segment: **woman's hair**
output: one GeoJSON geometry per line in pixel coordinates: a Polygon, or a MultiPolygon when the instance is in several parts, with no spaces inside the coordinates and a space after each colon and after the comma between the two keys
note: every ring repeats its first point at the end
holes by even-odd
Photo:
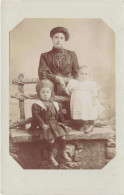
{"type": "Polygon", "coordinates": [[[57,28],[53,28],[50,32],[50,36],[51,38],[55,35],[53,34],[59,33],[63,33],[65,37],[65,41],[68,41],[70,36],[68,30],[66,28],[62,27],[55,27],[57,28]]]}

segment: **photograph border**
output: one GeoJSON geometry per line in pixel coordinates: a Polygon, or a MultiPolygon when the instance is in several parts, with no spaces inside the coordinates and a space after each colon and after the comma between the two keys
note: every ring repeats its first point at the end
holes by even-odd
{"type": "Polygon", "coordinates": [[[2,23],[2,40],[1,44],[2,52],[2,90],[2,101],[1,110],[3,110],[1,119],[2,123],[2,187],[2,194],[12,194],[37,195],[42,194],[46,195],[50,194],[59,195],[70,195],[74,194],[78,195],[82,194],[91,195],[102,194],[100,195],[115,194],[121,195],[124,193],[123,186],[124,156],[124,142],[123,144],[124,137],[123,124],[124,126],[123,113],[123,101],[124,97],[123,74],[123,66],[124,62],[123,53],[124,47],[123,43],[124,39],[124,26],[123,22],[124,14],[124,5],[123,1],[110,1],[98,3],[97,1],[79,2],[77,5],[75,1],[60,2],[54,1],[32,1],[31,4],[28,0],[24,1],[16,2],[13,0],[10,3],[6,0],[2,2],[2,23]],[[9,94],[9,31],[15,26],[24,18],[46,18],[44,17],[59,18],[61,17],[66,18],[101,18],[116,32],[116,121],[116,127],[117,137],[116,141],[117,153],[115,158],[105,167],[101,170],[79,170],[69,171],[37,170],[23,170],[9,155],[9,121],[9,110],[9,104],[8,100],[9,94]],[[71,2],[71,8],[69,7],[71,2]],[[64,9],[64,15],[62,14],[64,9]],[[46,13],[46,8],[48,12],[46,13]]]}

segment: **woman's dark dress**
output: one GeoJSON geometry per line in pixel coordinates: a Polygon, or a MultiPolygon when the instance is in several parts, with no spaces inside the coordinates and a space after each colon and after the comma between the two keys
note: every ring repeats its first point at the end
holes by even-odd
{"type": "Polygon", "coordinates": [[[72,76],[74,78],[77,74],[79,67],[79,66],[76,54],[74,51],[70,51],[65,49],[60,49],[56,48],[52,47],[54,48],[50,51],[45,53],[42,53],[40,59],[38,73],[40,81],[41,80],[45,77],[46,77],[52,81],[55,85],[55,93],[58,95],[63,95],[59,93],[56,86],[56,75],[60,76],[65,77],[71,78],[72,76]],[[59,66],[58,63],[58,59],[59,61],[59,66]]]}
{"type": "Polygon", "coordinates": [[[64,118],[60,108],[58,113],[52,101],[42,101],[46,108],[46,110],[42,108],[42,107],[37,104],[33,104],[32,107],[32,114],[33,120],[32,125],[33,135],[39,136],[41,132],[43,129],[42,128],[43,124],[49,125],[50,127],[46,132],[46,139],[55,139],[55,138],[63,136],[67,134],[67,132],[63,124],[57,122],[59,121],[64,123],[64,118]]]}

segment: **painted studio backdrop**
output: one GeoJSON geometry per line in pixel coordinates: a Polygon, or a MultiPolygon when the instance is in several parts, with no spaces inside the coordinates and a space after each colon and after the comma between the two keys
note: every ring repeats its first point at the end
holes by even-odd
{"type": "MultiPolygon", "coordinates": [[[[52,49],[52,42],[50,36],[50,30],[55,27],[60,26],[67,28],[70,34],[70,39],[65,44],[65,48],[76,52],[78,59],[80,65],[87,65],[92,73],[92,77],[96,80],[99,85],[100,91],[100,99],[105,108],[105,115],[104,117],[110,119],[108,120],[114,119],[115,113],[115,35],[111,28],[103,21],[100,19],[40,19],[25,19],[13,28],[10,32],[10,96],[17,92],[17,86],[12,85],[12,79],[17,78],[20,73],[23,73],[25,78],[38,78],[38,69],[41,52],[42,53],[46,52],[52,49]]],[[[18,120],[19,116],[18,101],[14,99],[10,98],[10,120],[18,120]]],[[[31,116],[31,108],[30,101],[27,100],[25,104],[26,118],[31,116]]],[[[29,93],[35,93],[35,85],[25,85],[25,90],[29,93]]]]}

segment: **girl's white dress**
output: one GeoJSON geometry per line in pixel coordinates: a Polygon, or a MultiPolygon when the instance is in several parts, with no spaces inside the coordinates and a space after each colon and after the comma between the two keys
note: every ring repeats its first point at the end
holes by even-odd
{"type": "Polygon", "coordinates": [[[99,113],[100,115],[104,108],[100,103],[97,98],[95,99],[96,103],[94,107],[93,97],[96,97],[98,96],[98,92],[96,84],[96,82],[92,81],[81,81],[73,79],[71,79],[68,84],[67,87],[67,91],[66,91],[68,95],[71,95],[70,105],[71,115],[72,119],[77,120],[94,120],[98,119],[99,113]]]}

